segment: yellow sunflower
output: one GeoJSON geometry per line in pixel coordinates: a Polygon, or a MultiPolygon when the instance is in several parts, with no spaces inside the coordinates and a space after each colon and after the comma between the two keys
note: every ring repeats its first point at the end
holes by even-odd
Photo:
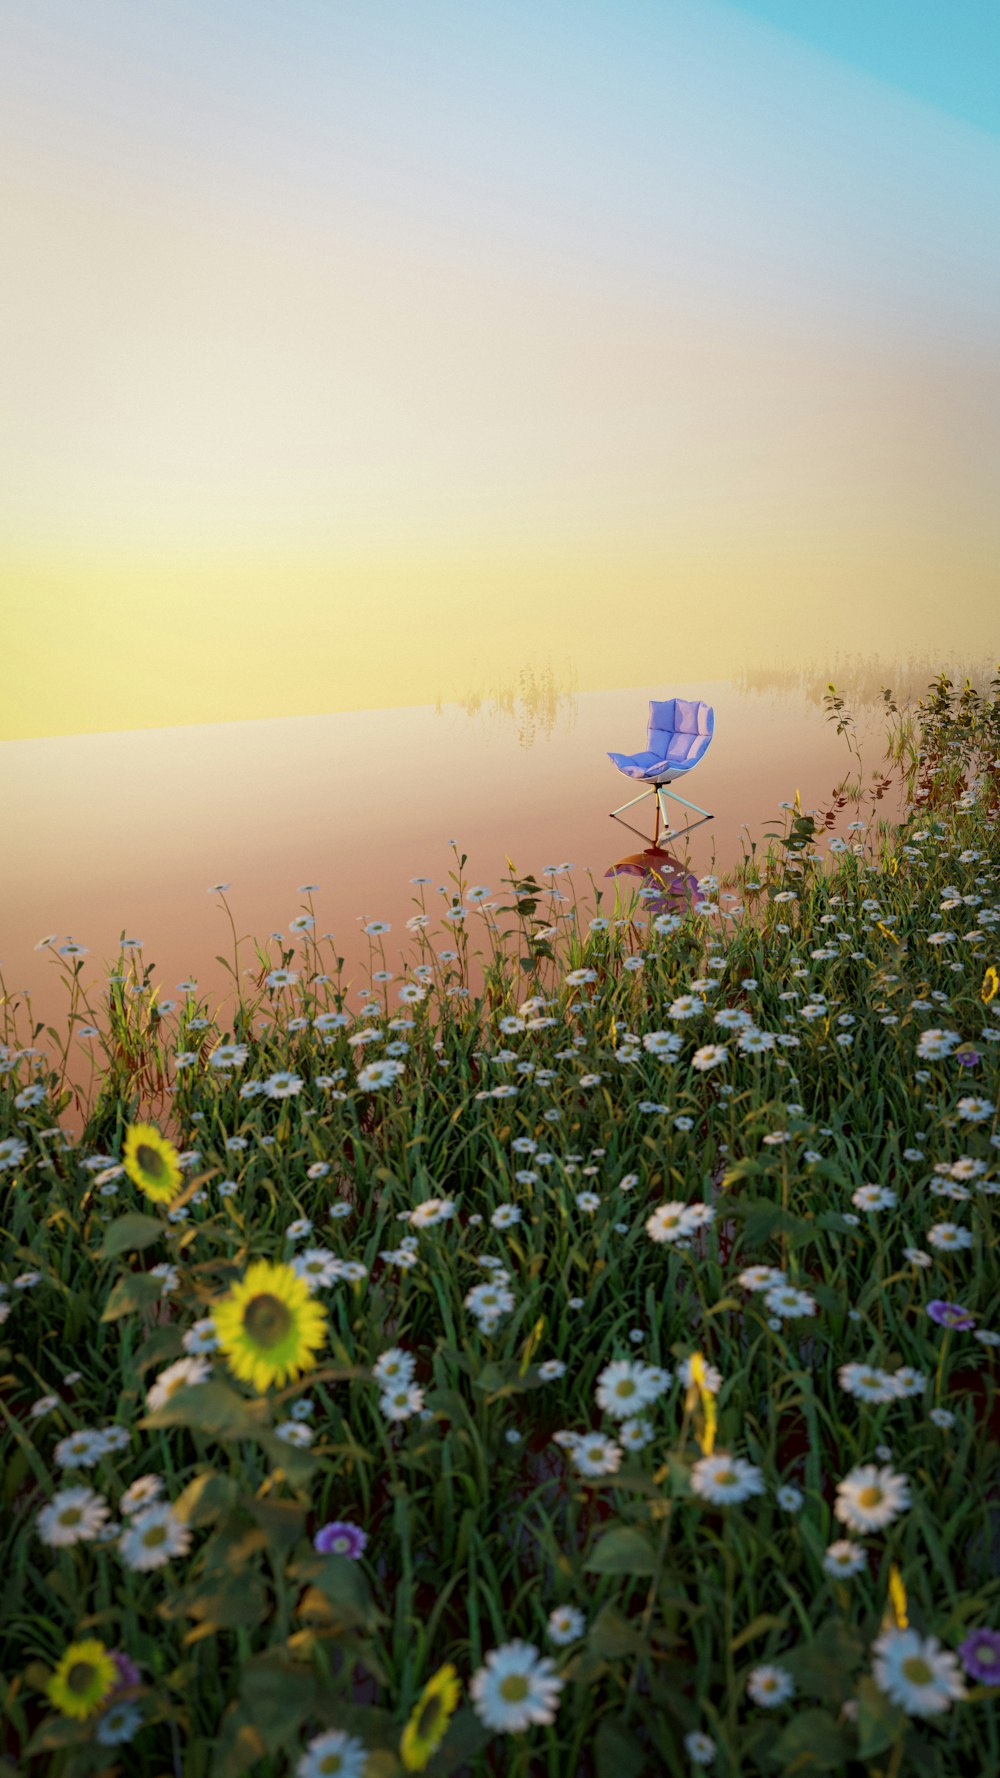
{"type": "Polygon", "coordinates": [[[112,1656],[98,1639],[86,1639],[68,1647],[45,1688],[50,1702],[66,1716],[82,1720],[94,1714],[105,1701],[118,1682],[118,1671],[112,1656]]]}
{"type": "Polygon", "coordinates": [[[183,1180],[177,1152],[171,1143],[152,1124],[129,1125],[126,1132],[123,1160],[125,1172],[148,1198],[155,1202],[169,1203],[177,1194],[183,1180]]]}
{"type": "Polygon", "coordinates": [[[403,1766],[407,1771],[418,1772],[423,1771],[443,1740],[449,1721],[459,1702],[460,1688],[454,1665],[444,1664],[430,1679],[416,1703],[403,1732],[400,1749],[403,1766]]]}
{"type": "Polygon", "coordinates": [[[995,966],[991,965],[985,970],[980,996],[984,1004],[989,1005],[1000,989],[1000,977],[995,966]]]}
{"type": "Polygon", "coordinates": [[[262,1393],[272,1384],[280,1386],[316,1364],[315,1352],[326,1339],[326,1312],[311,1297],[307,1283],[287,1265],[261,1261],[250,1264],[242,1280],[213,1309],[212,1316],[219,1343],[232,1372],[262,1393]]]}

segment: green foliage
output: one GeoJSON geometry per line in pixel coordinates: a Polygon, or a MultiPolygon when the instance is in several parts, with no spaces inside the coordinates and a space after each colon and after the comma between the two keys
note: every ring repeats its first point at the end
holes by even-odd
{"type": "MultiPolygon", "coordinates": [[[[979,1686],[922,1725],[876,1684],[873,1641],[899,1610],[947,1651],[998,1616],[997,1373],[998,1007],[989,986],[1000,921],[1000,682],[982,695],[941,681],[889,739],[894,770],[908,771],[910,801],[892,832],[878,825],[882,770],[825,815],[796,805],[730,878],[742,912],[713,902],[657,929],[654,908],[622,903],[594,930],[571,882],[513,868],[497,908],[471,899],[457,858],[444,960],[430,927],[417,927],[404,998],[373,975],[382,1044],[398,1040],[390,1018],[412,1017],[399,1079],[367,1091],[358,1078],[370,1055],[338,961],[306,927],[279,955],[298,983],[269,985],[276,958],[256,944],[253,988],[218,1016],[192,991],[172,1015],[159,1011],[152,968],[123,952],[100,1023],[104,1071],[79,1139],[55,1135],[68,1104],[71,1043],[46,1062],[8,1021],[1,1092],[0,1489],[1,1778],[73,1778],[125,1770],[137,1778],[285,1778],[319,1734],[341,1730],[367,1749],[366,1778],[400,1774],[402,1729],[432,1674],[452,1662],[463,1698],[426,1772],[465,1778],[678,1778],[693,1770],[684,1735],[710,1734],[720,1778],[817,1772],[860,1778],[1000,1770],[996,1688],[979,1686]],[[254,1259],[324,1267],[325,1344],[314,1366],[257,1396],[212,1348],[212,1310],[254,1259]],[[136,1662],[139,1678],[116,1695],[141,1725],[118,1747],[96,1739],[108,1711],[76,1723],[50,1706],[45,1688],[69,1644],[94,1637],[136,1662]],[[562,1683],[552,1717],[506,1737],[485,1724],[468,1691],[490,1654],[518,1639],[533,1645],[562,1683]],[[139,1116],[155,1117],[185,1153],[185,1192],[155,1215],[119,1169],[125,1131],[139,1116]],[[908,1478],[913,1503],[863,1536],[836,1517],[838,1482],[876,1460],[908,1478]],[[99,1496],[112,1527],[64,1544],[45,1530],[48,1505],[81,1485],[99,1496]],[[626,1421],[603,1412],[597,1393],[608,1366],[629,1359],[657,1369],[660,1381],[626,1421]],[[868,1401],[842,1387],[842,1366],[919,1372],[917,1392],[868,1401]],[[704,1492],[707,1455],[750,1463],[761,1487],[726,1505],[704,1492]],[[391,1349],[410,1354],[418,1397],[392,1419],[374,1366],[391,1349]],[[870,812],[867,836],[820,856],[846,805],[870,812]],[[792,1694],[774,1707],[755,1704],[747,1686],[768,1665],[785,1673],[792,1694]],[[366,1534],[355,1556],[315,1549],[317,1531],[337,1520],[366,1534]],[[652,1213],[674,1203],[697,1212],[684,1238],[652,1239],[652,1213]],[[753,1287],[755,1267],[778,1268],[801,1305],[793,1314],[753,1287]],[[828,1546],[851,1534],[867,1553],[859,1574],[830,1571],[828,1546]],[[926,1312],[935,1297],[969,1309],[975,1330],[944,1330],[926,1312]],[[679,1379],[695,1349],[719,1375],[705,1396],[679,1379]],[[493,1286],[506,1306],[482,1325],[468,1306],[476,1286],[493,1286]],[[80,1468],[64,1442],[98,1428],[110,1436],[80,1468]],[[581,1614],[568,1642],[549,1634],[555,1607],[581,1614]],[[167,1505],[172,1544],[160,1561],[155,1516],[167,1505]],[[225,1068],[208,1059],[227,1040],[247,1052],[225,1068]],[[967,1231],[973,1245],[939,1245],[941,1223],[967,1231]],[[481,913],[489,951],[475,954],[467,927],[481,913]],[[856,1196],[874,1183],[893,1195],[878,1211],[856,1196]],[[740,1014],[774,1042],[742,1046],[740,1014]],[[573,1443],[598,1432],[592,1473],[573,1443]]],[[[71,1024],[90,1010],[85,976],[67,971],[71,1024]]],[[[856,745],[851,713],[833,690],[830,717],[856,745]]],[[[246,989],[245,955],[234,924],[231,978],[246,989]]]]}

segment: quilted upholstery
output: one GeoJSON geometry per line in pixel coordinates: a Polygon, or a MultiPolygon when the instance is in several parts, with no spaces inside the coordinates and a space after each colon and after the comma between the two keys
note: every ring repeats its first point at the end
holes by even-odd
{"type": "Polygon", "coordinates": [[[609,753],[609,757],[619,770],[633,779],[656,783],[668,782],[686,773],[704,756],[714,733],[714,710],[703,702],[676,698],[662,701],[651,700],[646,750],[632,755],[609,753]]]}

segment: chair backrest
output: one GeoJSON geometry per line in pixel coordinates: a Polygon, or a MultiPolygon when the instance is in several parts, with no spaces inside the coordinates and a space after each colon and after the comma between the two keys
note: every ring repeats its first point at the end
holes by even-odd
{"type": "Polygon", "coordinates": [[[651,700],[648,730],[648,749],[670,763],[694,763],[705,753],[714,732],[714,710],[704,702],[675,698],[661,701],[651,700]]]}

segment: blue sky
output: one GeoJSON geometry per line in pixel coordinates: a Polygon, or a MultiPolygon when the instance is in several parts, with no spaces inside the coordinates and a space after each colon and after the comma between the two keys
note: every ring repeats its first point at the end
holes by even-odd
{"type": "Polygon", "coordinates": [[[789,33],[814,48],[841,59],[858,69],[994,134],[1000,134],[1000,7],[995,0],[732,0],[740,11],[789,33]]]}

